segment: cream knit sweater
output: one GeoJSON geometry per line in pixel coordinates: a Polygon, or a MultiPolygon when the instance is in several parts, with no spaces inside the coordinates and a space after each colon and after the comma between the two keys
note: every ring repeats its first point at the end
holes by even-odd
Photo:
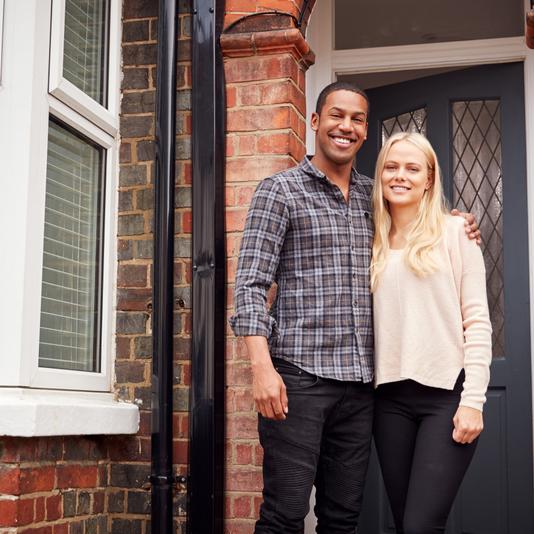
{"type": "Polygon", "coordinates": [[[463,218],[446,216],[445,234],[438,247],[439,271],[423,277],[417,277],[405,264],[403,250],[391,250],[374,295],[375,371],[375,385],[406,379],[411,379],[428,386],[452,390],[461,370],[465,368],[465,378],[460,404],[481,410],[486,399],[485,395],[489,381],[489,366],[491,362],[491,331],[486,292],[485,268],[480,248],[465,235],[463,218]]]}

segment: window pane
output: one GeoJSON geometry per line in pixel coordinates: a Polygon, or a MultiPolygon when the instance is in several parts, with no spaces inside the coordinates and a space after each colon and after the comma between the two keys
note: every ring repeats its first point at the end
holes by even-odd
{"type": "Polygon", "coordinates": [[[57,123],[50,121],[49,126],[48,154],[46,188],[43,272],[41,310],[39,365],[45,367],[99,372],[99,327],[101,239],[101,209],[104,150],[79,137],[57,123]]]}
{"type": "Polygon", "coordinates": [[[381,124],[381,131],[382,145],[386,142],[388,138],[394,134],[402,132],[420,133],[426,136],[426,129],[427,113],[426,108],[420,108],[383,120],[381,124]]]}
{"type": "Polygon", "coordinates": [[[523,0],[446,0],[357,0],[335,0],[335,21],[334,26],[335,46],[336,50],[470,40],[519,36],[524,34],[525,5],[523,0]]]}
{"type": "Polygon", "coordinates": [[[66,0],[65,15],[65,36],[64,41],[63,76],[77,87],[101,104],[106,106],[107,82],[107,53],[109,1],[105,0],[66,0]]]}
{"type": "Polygon", "coordinates": [[[488,299],[493,330],[493,354],[495,358],[504,358],[504,295],[503,262],[503,226],[502,211],[503,205],[500,118],[500,100],[495,100],[455,101],[452,106],[453,166],[453,205],[464,211],[473,213],[479,224],[483,238],[482,247],[486,268],[488,299]]]}

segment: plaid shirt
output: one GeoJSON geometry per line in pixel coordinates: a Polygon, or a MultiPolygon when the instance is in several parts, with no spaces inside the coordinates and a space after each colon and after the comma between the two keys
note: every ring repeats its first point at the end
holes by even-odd
{"type": "Polygon", "coordinates": [[[235,293],[235,314],[230,321],[235,334],[239,336],[260,335],[268,338],[271,355],[287,360],[304,370],[319,376],[341,380],[370,382],[373,378],[373,331],[369,271],[373,233],[370,197],[373,180],[352,170],[349,191],[349,202],[345,201],[341,191],[305,157],[302,164],[262,180],[255,192],[247,218],[239,257],[235,293]],[[266,293],[274,281],[278,284],[277,296],[270,310],[266,310],[266,293]]]}

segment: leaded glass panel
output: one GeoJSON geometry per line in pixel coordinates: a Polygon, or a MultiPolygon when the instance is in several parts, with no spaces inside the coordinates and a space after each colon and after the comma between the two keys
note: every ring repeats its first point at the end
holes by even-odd
{"type": "Polygon", "coordinates": [[[453,204],[461,210],[473,213],[478,221],[483,238],[482,247],[486,267],[488,299],[493,329],[493,355],[497,358],[504,357],[504,299],[503,256],[503,208],[500,103],[498,99],[486,100],[460,101],[452,103],[453,166],[453,204]]]}
{"type": "Polygon", "coordinates": [[[417,132],[426,135],[426,131],[427,113],[426,108],[421,108],[391,117],[382,121],[381,132],[382,146],[392,134],[402,132],[417,132]]]}

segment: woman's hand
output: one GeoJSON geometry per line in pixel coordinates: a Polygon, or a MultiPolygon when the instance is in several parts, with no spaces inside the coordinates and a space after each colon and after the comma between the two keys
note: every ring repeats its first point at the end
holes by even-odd
{"type": "Polygon", "coordinates": [[[459,406],[453,419],[454,429],[452,435],[453,440],[458,443],[465,444],[471,443],[479,436],[483,429],[483,416],[481,411],[467,406],[459,406]]]}

